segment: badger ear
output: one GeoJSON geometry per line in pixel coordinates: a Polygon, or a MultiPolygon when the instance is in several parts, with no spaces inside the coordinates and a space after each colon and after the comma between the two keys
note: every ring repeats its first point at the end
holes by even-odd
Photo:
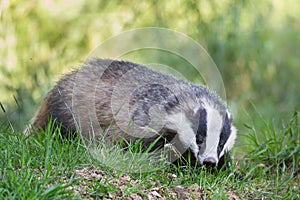
{"type": "Polygon", "coordinates": [[[227,142],[226,145],[225,147],[224,145],[224,149],[229,151],[230,150],[231,150],[235,143],[235,142],[237,135],[237,130],[235,126],[231,125],[231,130],[230,137],[229,137],[227,142]]]}
{"type": "Polygon", "coordinates": [[[226,113],[228,117],[230,124],[232,124],[232,120],[233,121],[231,113],[227,110],[226,113]]]}

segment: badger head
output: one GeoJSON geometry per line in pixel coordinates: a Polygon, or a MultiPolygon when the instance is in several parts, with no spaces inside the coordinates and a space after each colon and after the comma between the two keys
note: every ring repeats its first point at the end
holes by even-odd
{"type": "Polygon", "coordinates": [[[180,143],[181,149],[190,150],[194,156],[198,164],[202,165],[211,166],[222,166],[225,164],[229,167],[229,156],[227,153],[233,146],[235,142],[237,129],[232,125],[232,118],[230,112],[226,109],[221,109],[221,110],[217,107],[207,104],[196,108],[193,113],[188,114],[184,113],[177,113],[168,117],[169,121],[172,125],[172,129],[176,129],[178,141],[176,141],[180,143]]]}
{"type": "MultiPolygon", "coordinates": [[[[195,140],[191,145],[191,150],[194,154],[198,162],[201,164],[214,166],[219,164],[220,160],[224,161],[224,157],[229,150],[233,147],[235,141],[236,135],[236,128],[232,124],[232,120],[231,115],[227,109],[226,112],[221,112],[215,108],[208,106],[204,106],[206,107],[198,109],[196,116],[198,118],[199,117],[198,126],[194,126],[193,129],[195,133],[195,140]]],[[[228,158],[225,158],[227,165],[229,162],[228,158]]]]}

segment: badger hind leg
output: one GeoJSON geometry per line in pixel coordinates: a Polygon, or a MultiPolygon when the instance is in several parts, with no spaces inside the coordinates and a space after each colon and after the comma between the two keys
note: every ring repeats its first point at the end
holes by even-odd
{"type": "Polygon", "coordinates": [[[33,118],[32,119],[30,124],[28,125],[27,126],[25,130],[24,129],[24,134],[28,136],[30,133],[36,131],[41,130],[45,130],[46,127],[49,121],[49,113],[48,102],[47,97],[43,102],[33,118]]]}

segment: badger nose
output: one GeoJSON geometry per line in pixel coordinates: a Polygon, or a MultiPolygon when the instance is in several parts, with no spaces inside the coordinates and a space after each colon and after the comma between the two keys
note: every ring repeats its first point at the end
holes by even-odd
{"type": "Polygon", "coordinates": [[[207,166],[208,167],[215,167],[217,164],[217,160],[215,158],[211,157],[208,157],[203,160],[203,165],[207,166]]]}

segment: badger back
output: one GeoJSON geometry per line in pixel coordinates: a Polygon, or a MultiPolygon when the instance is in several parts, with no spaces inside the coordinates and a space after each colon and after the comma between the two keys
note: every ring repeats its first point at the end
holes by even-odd
{"type": "MultiPolygon", "coordinates": [[[[127,137],[128,134],[124,135],[124,131],[127,133],[134,130],[124,128],[134,119],[137,128],[134,134],[139,137],[137,134],[144,132],[139,128],[151,125],[156,126],[155,130],[158,132],[163,128],[164,116],[166,113],[178,107],[180,100],[182,105],[191,106],[193,93],[187,83],[168,75],[153,71],[143,66],[135,64],[130,62],[94,59],[87,62],[79,69],[63,77],[48,94],[43,103],[40,109],[34,118],[32,123],[35,128],[44,128],[48,121],[49,115],[54,120],[56,124],[61,124],[62,128],[62,132],[79,130],[82,134],[87,135],[92,133],[98,135],[103,132],[103,128],[108,126],[115,131],[114,137],[118,135],[127,137]],[[190,96],[188,103],[185,96],[190,96]],[[156,116],[150,119],[151,114],[156,116]]],[[[194,97],[194,105],[197,100],[194,97]]]]}

